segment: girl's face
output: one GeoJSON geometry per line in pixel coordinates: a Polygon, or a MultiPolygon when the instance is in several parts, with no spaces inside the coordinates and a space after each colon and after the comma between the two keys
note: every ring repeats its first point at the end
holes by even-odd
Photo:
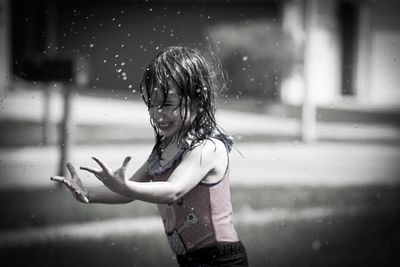
{"type": "Polygon", "coordinates": [[[185,100],[182,101],[183,109],[181,115],[181,107],[180,98],[175,87],[169,90],[166,100],[164,104],[164,93],[160,89],[158,90],[154,89],[150,98],[149,113],[155,125],[160,131],[163,136],[168,137],[176,136],[181,130],[187,128],[193,120],[191,116],[190,110],[188,106],[186,113],[186,119],[184,119],[185,115],[184,106],[185,108],[185,100]]]}

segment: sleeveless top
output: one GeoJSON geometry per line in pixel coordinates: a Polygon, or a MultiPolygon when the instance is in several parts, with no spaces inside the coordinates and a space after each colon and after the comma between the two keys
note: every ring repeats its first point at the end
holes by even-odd
{"type": "MultiPolygon", "coordinates": [[[[233,219],[229,181],[229,162],[223,179],[215,184],[201,182],[181,198],[173,203],[167,204],[159,204],[158,206],[168,240],[173,251],[178,255],[182,255],[190,251],[209,246],[214,245],[219,242],[235,242],[239,240],[233,224],[233,219]]],[[[148,168],[147,172],[150,180],[157,181],[167,181],[170,175],[179,164],[187,150],[182,148],[169,162],[162,166],[155,146],[148,160],[148,168]]],[[[215,137],[222,141],[218,136],[212,136],[215,137]]]]}

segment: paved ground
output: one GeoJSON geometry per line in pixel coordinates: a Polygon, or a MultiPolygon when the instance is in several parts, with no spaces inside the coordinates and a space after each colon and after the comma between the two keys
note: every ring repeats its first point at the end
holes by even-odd
{"type": "MultiPolygon", "coordinates": [[[[321,142],[307,145],[297,142],[271,143],[255,143],[238,143],[236,147],[245,156],[243,157],[236,151],[232,151],[231,169],[232,184],[239,184],[243,186],[260,184],[271,185],[314,185],[319,186],[342,185],[383,184],[400,183],[400,146],[390,145],[338,143],[321,142]]],[[[23,187],[49,187],[54,185],[48,178],[56,173],[58,160],[58,150],[54,147],[28,147],[16,149],[0,149],[0,156],[0,190],[23,187]]],[[[97,156],[103,159],[112,167],[117,168],[127,154],[134,157],[128,172],[133,172],[147,157],[151,149],[151,144],[124,144],[126,145],[74,146],[71,160],[77,167],[83,165],[96,166],[90,157],[97,156]]],[[[84,181],[90,183],[97,183],[94,178],[81,171],[84,181]]]]}
{"type": "MultiPolygon", "coordinates": [[[[400,158],[400,128],[388,124],[322,123],[318,124],[317,132],[320,139],[329,141],[304,144],[296,141],[276,142],[265,141],[261,142],[249,142],[249,137],[256,136],[298,136],[300,125],[297,120],[260,114],[222,109],[218,113],[218,122],[238,139],[237,148],[245,157],[241,157],[237,151],[232,152],[232,182],[238,184],[293,184],[334,185],[382,183],[395,183],[399,181],[400,168],[398,163],[400,158]]],[[[73,106],[74,120],[79,125],[101,125],[118,135],[120,125],[130,125],[142,130],[130,142],[116,145],[80,145],[73,148],[71,161],[78,166],[83,165],[92,165],[91,156],[98,156],[114,167],[118,167],[125,155],[132,155],[134,159],[131,171],[147,158],[151,148],[152,130],[148,122],[148,115],[143,103],[129,99],[116,99],[82,96],[75,98],[73,106]]],[[[51,186],[48,178],[57,172],[58,152],[55,146],[0,147],[0,190],[14,187],[51,186]]],[[[43,114],[43,94],[39,91],[18,90],[2,97],[0,105],[0,121],[6,120],[39,122],[43,114]]],[[[59,121],[61,112],[61,99],[59,93],[54,93],[51,109],[51,120],[59,121]]],[[[91,183],[95,180],[85,176],[84,179],[91,183]]]]}

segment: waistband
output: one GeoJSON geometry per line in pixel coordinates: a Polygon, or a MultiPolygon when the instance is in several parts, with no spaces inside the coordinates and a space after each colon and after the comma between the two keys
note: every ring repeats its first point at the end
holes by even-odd
{"type": "Polygon", "coordinates": [[[191,260],[202,259],[200,260],[205,260],[210,259],[210,260],[221,257],[226,257],[246,252],[245,248],[241,241],[236,241],[238,242],[221,242],[213,246],[207,247],[192,251],[185,253],[187,254],[181,255],[176,255],[179,257],[183,259],[191,260]]]}

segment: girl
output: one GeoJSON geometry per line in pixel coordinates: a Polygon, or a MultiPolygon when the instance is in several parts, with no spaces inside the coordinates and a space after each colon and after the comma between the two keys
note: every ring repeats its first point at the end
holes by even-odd
{"type": "Polygon", "coordinates": [[[63,183],[79,201],[86,203],[126,203],[135,200],[157,203],[169,243],[176,255],[180,266],[248,266],[245,248],[239,239],[233,224],[232,211],[229,183],[229,153],[233,144],[232,138],[220,130],[215,121],[215,92],[223,76],[218,65],[212,65],[212,61],[198,50],[185,47],[169,47],[157,55],[146,69],[141,84],[141,95],[148,108],[151,124],[154,129],[156,140],[155,146],[148,159],[131,177],[126,177],[125,170],[131,158],[126,156],[121,168],[113,171],[100,159],[93,157],[99,166],[99,170],[87,167],[80,168],[93,174],[105,185],[97,188],[85,188],[71,164],[66,164],[72,178],[55,176],[50,179],[63,183]]]}

